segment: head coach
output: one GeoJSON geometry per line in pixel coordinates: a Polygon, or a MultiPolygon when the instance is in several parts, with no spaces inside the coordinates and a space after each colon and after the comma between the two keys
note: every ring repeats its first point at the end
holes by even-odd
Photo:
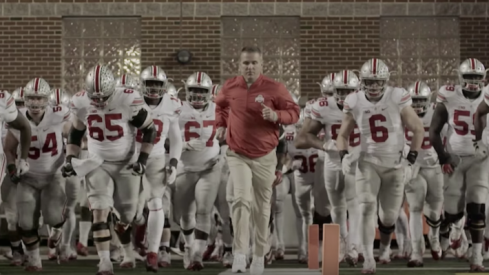
{"type": "Polygon", "coordinates": [[[261,51],[258,47],[244,47],[241,52],[239,68],[241,74],[226,81],[216,99],[216,114],[217,138],[221,140],[225,138],[229,147],[227,154],[227,159],[234,190],[234,195],[232,207],[232,220],[234,231],[234,253],[233,272],[246,272],[246,255],[249,248],[249,232],[250,214],[255,232],[255,247],[253,259],[250,269],[251,274],[263,274],[264,256],[267,249],[268,228],[273,184],[276,178],[277,159],[275,150],[279,141],[279,130],[280,124],[288,125],[296,123],[299,118],[300,107],[294,102],[284,85],[263,75],[263,61],[261,51]]]}

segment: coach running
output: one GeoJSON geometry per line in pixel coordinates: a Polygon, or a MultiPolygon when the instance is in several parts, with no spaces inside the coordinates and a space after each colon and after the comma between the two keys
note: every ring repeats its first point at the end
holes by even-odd
{"type": "Polygon", "coordinates": [[[264,270],[264,256],[267,251],[272,190],[274,182],[280,180],[280,172],[276,178],[276,171],[277,159],[275,151],[279,141],[279,130],[280,124],[289,125],[298,122],[300,109],[294,101],[284,85],[263,75],[263,61],[261,51],[258,47],[244,47],[241,52],[239,68],[241,75],[227,80],[215,101],[217,106],[216,113],[217,138],[222,141],[225,135],[229,149],[227,153],[227,159],[233,186],[232,222],[234,231],[234,253],[233,272],[246,272],[246,257],[250,242],[249,222],[251,214],[255,232],[254,250],[250,273],[257,275],[262,274],[264,270]]]}

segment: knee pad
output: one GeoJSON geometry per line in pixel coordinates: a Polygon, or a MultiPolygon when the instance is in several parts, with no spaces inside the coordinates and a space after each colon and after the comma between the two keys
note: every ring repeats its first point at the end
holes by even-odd
{"type": "Polygon", "coordinates": [[[440,227],[442,223],[442,219],[440,217],[439,219],[435,221],[436,220],[431,220],[430,218],[425,215],[426,223],[432,228],[438,228],[440,227]]]}
{"type": "Polygon", "coordinates": [[[153,198],[149,200],[147,204],[149,211],[155,211],[162,210],[163,208],[163,203],[161,198],[153,198]]]}
{"type": "Polygon", "coordinates": [[[30,247],[35,245],[40,242],[40,240],[38,231],[37,227],[36,229],[24,230],[22,228],[18,227],[17,229],[20,235],[23,239],[28,238],[35,238],[35,240],[28,243],[24,242],[24,244],[26,247],[30,247]]]}
{"type": "Polygon", "coordinates": [[[395,224],[389,227],[382,224],[381,220],[379,218],[378,220],[378,229],[380,232],[385,234],[388,235],[392,234],[395,230],[395,224]]]}
{"type": "Polygon", "coordinates": [[[331,215],[325,216],[320,215],[318,212],[314,211],[313,216],[313,224],[317,224],[319,228],[319,241],[322,241],[323,239],[323,224],[328,224],[332,223],[332,219],[331,215]]]}
{"type": "Polygon", "coordinates": [[[463,212],[455,214],[450,214],[446,212],[444,214],[444,218],[442,222],[442,224],[450,224],[458,222],[459,220],[463,218],[464,214],[463,212]]]}
{"type": "Polygon", "coordinates": [[[485,204],[468,203],[466,207],[467,215],[467,220],[466,224],[470,230],[476,230],[480,231],[485,229],[485,204]]]}
{"type": "Polygon", "coordinates": [[[98,243],[110,241],[111,239],[111,233],[110,229],[109,224],[108,222],[102,222],[100,223],[93,223],[91,227],[92,232],[93,236],[93,241],[98,243]]]}
{"type": "Polygon", "coordinates": [[[165,216],[164,223],[164,228],[171,228],[171,225],[168,218],[166,217],[165,216]]]}

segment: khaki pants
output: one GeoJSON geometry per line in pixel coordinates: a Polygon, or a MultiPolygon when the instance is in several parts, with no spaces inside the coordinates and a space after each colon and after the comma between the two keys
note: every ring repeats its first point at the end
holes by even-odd
{"type": "Polygon", "coordinates": [[[227,160],[229,168],[233,191],[232,202],[232,219],[234,234],[234,254],[247,254],[250,242],[250,233],[249,228],[251,215],[254,228],[255,246],[254,255],[261,257],[267,253],[268,247],[269,222],[271,210],[272,184],[275,179],[275,173],[277,162],[275,150],[260,158],[252,159],[246,157],[238,154],[231,150],[227,150],[227,160]]]}

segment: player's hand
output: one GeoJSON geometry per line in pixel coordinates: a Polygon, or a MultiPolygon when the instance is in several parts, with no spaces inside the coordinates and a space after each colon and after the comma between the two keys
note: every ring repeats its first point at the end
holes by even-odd
{"type": "Polygon", "coordinates": [[[9,164],[7,167],[7,171],[9,176],[12,183],[16,184],[20,182],[20,177],[17,173],[17,168],[15,164],[9,164]]]}
{"type": "Polygon", "coordinates": [[[327,141],[323,144],[323,150],[326,151],[337,151],[336,142],[335,140],[331,139],[327,141]]]}
{"type": "Polygon", "coordinates": [[[145,166],[144,164],[139,162],[135,162],[127,167],[127,169],[132,170],[132,175],[137,176],[142,176],[145,172],[145,166]]]}
{"type": "Polygon", "coordinates": [[[189,141],[184,143],[184,150],[191,151],[200,151],[204,149],[206,147],[205,142],[200,139],[192,139],[189,141]]]}
{"type": "Polygon", "coordinates": [[[344,175],[351,174],[351,168],[353,161],[353,155],[347,152],[349,151],[345,150],[342,150],[341,152],[340,150],[340,154],[342,169],[342,171],[344,175]]]}
{"type": "Polygon", "coordinates": [[[29,170],[30,169],[29,164],[26,159],[20,159],[19,162],[17,169],[17,173],[18,175],[22,175],[26,174],[29,170]]]}
{"type": "Polygon", "coordinates": [[[280,184],[282,181],[283,176],[282,171],[278,170],[276,170],[275,175],[275,179],[272,185],[274,187],[280,184]]]}
{"type": "Polygon", "coordinates": [[[489,151],[487,147],[488,146],[485,146],[481,140],[477,141],[473,141],[473,146],[475,150],[475,157],[480,160],[485,159],[488,155],[489,151]]]}
{"type": "Polygon", "coordinates": [[[226,128],[224,127],[219,127],[216,132],[216,139],[221,142],[225,140],[226,128]]]}
{"type": "Polygon", "coordinates": [[[170,185],[175,183],[177,174],[177,170],[176,167],[172,166],[168,166],[167,168],[166,166],[166,172],[167,184],[169,184],[170,185]]]}
{"type": "Polygon", "coordinates": [[[297,170],[302,167],[302,163],[303,161],[299,159],[295,159],[297,160],[293,160],[291,166],[291,170],[295,170],[293,171],[297,170]]]}
{"type": "Polygon", "coordinates": [[[76,172],[74,170],[71,161],[71,159],[74,157],[72,156],[71,155],[66,157],[65,164],[61,167],[62,176],[66,178],[67,177],[76,176],[76,172]]]}
{"type": "Polygon", "coordinates": [[[439,162],[442,167],[442,172],[449,175],[453,174],[454,171],[456,167],[460,164],[461,160],[460,158],[452,155],[451,154],[447,154],[447,155],[441,158],[439,156],[439,162]],[[456,159],[459,158],[458,160],[456,159]]]}
{"type": "Polygon", "coordinates": [[[262,108],[263,106],[262,112],[263,118],[268,121],[273,122],[277,122],[278,118],[278,117],[277,113],[267,106],[265,104],[261,103],[262,108]]]}

